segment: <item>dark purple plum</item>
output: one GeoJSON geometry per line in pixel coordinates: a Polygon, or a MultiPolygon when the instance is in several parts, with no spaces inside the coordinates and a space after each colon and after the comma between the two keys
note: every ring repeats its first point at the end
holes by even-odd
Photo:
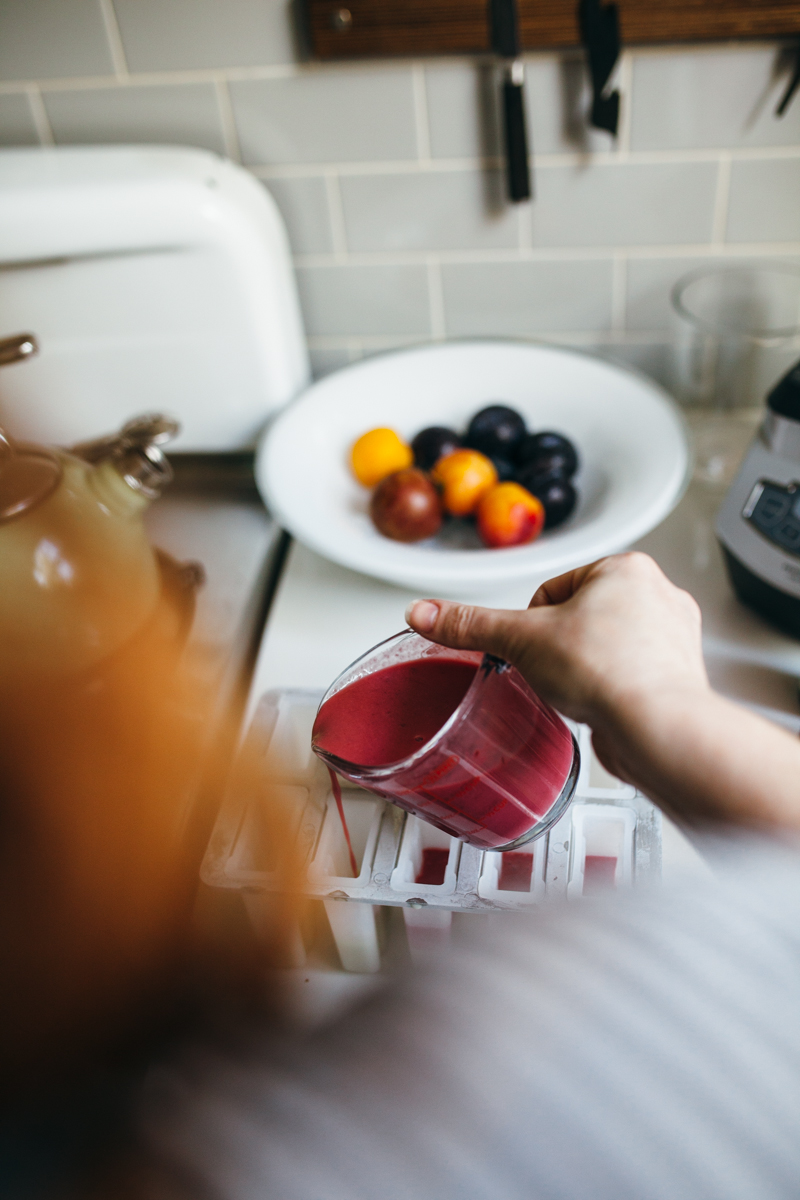
{"type": "Polygon", "coordinates": [[[555,476],[535,476],[531,474],[524,479],[520,473],[517,480],[542,502],[545,512],[545,530],[553,528],[564,522],[574,510],[577,499],[577,494],[571,482],[563,477],[555,476]]]}
{"type": "Polygon", "coordinates": [[[512,462],[508,459],[500,456],[492,456],[491,460],[494,465],[497,472],[499,482],[511,481],[515,479],[516,472],[516,468],[512,462]]]}
{"type": "Polygon", "coordinates": [[[433,426],[424,429],[415,436],[411,443],[415,465],[423,470],[431,470],[439,458],[461,447],[461,440],[458,434],[450,428],[433,426]]]}
{"type": "Polygon", "coordinates": [[[465,445],[482,453],[491,458],[498,457],[509,459],[515,458],[518,445],[526,435],[526,426],[523,417],[513,409],[504,405],[497,404],[486,407],[475,414],[469,424],[464,440],[465,445]]]}
{"type": "Polygon", "coordinates": [[[540,433],[527,435],[517,447],[516,460],[520,468],[533,468],[538,475],[557,474],[569,479],[576,473],[579,463],[578,454],[572,442],[561,434],[546,431],[540,433]]]}

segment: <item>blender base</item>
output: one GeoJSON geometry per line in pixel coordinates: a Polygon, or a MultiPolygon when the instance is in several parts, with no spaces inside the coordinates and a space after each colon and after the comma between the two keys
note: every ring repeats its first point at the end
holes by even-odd
{"type": "Polygon", "coordinates": [[[790,595],[762,579],[754,573],[732,554],[724,544],[720,542],[731,584],[738,598],[746,605],[783,632],[800,640],[800,598],[790,595]]]}

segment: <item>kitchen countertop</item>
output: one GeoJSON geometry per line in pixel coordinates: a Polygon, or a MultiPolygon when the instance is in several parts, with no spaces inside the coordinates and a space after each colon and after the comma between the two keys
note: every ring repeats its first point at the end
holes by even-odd
{"type": "Polygon", "coordinates": [[[266,511],[252,482],[250,456],[187,457],[183,461],[177,456],[171,460],[175,471],[175,481],[144,515],[151,542],[178,560],[200,562],[206,577],[197,594],[195,615],[191,632],[191,643],[203,649],[224,704],[251,667],[274,579],[279,569],[284,536],[266,511]]]}

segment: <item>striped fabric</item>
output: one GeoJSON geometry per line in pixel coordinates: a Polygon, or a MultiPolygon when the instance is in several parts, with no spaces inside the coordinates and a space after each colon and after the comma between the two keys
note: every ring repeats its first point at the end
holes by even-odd
{"type": "Polygon", "coordinates": [[[678,887],[544,908],[525,918],[503,915],[474,925],[444,962],[391,984],[381,996],[329,1028],[303,1038],[254,1028],[222,1042],[195,1044],[153,1073],[143,1104],[143,1141],[160,1182],[153,1193],[222,1197],[226,1200],[703,1200],[768,1200],[800,1197],[800,857],[789,846],[733,839],[712,847],[715,877],[678,887]]]}

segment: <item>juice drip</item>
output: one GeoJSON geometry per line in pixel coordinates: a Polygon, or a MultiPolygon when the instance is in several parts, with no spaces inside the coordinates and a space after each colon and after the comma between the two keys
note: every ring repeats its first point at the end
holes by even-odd
{"type": "Polygon", "coordinates": [[[359,872],[356,858],[353,849],[350,835],[343,807],[340,784],[336,774],[329,766],[328,768],[334,796],[348,850],[350,865],[353,877],[358,878],[359,872]]]}
{"type": "Polygon", "coordinates": [[[449,848],[423,848],[421,867],[415,878],[415,883],[422,884],[441,885],[444,881],[449,855],[449,848]]]}

